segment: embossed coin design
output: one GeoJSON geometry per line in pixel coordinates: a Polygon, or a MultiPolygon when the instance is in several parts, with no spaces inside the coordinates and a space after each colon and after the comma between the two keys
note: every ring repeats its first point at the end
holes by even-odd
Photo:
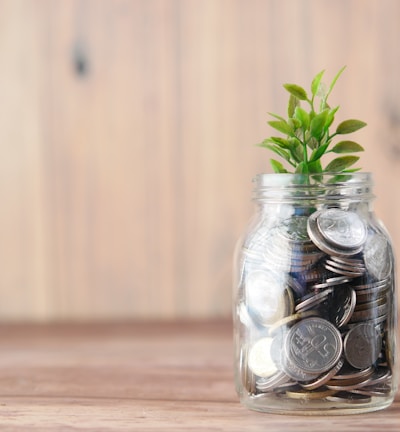
{"type": "Polygon", "coordinates": [[[317,224],[321,234],[332,244],[341,248],[343,247],[354,250],[362,246],[367,238],[367,231],[364,223],[356,213],[333,208],[322,211],[317,218],[317,224]]]}
{"type": "Polygon", "coordinates": [[[363,221],[356,213],[335,208],[323,209],[315,212],[309,217],[307,229],[310,237],[317,247],[326,253],[334,256],[353,255],[361,251],[367,237],[367,230],[363,221]]]}
{"type": "Polygon", "coordinates": [[[295,324],[289,331],[285,341],[285,349],[286,357],[298,367],[306,373],[321,373],[329,370],[335,366],[342,354],[342,341],[340,333],[333,324],[326,320],[318,317],[313,317],[302,320],[295,324]]]}

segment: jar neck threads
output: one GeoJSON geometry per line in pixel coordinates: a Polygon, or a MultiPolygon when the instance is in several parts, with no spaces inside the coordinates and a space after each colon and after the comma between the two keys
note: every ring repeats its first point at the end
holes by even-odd
{"type": "Polygon", "coordinates": [[[373,184],[371,173],[353,173],[339,174],[335,173],[313,174],[260,174],[255,177],[254,181],[255,185],[253,197],[255,201],[261,204],[274,203],[285,203],[303,206],[308,205],[313,205],[313,206],[334,204],[336,202],[369,202],[373,200],[374,196],[372,192],[373,184]]]}

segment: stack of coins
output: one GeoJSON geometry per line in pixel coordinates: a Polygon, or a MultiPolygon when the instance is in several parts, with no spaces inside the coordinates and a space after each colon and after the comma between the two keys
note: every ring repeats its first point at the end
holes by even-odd
{"type": "Polygon", "coordinates": [[[392,354],[387,337],[387,331],[391,321],[389,305],[393,291],[392,263],[390,259],[390,246],[377,227],[367,226],[356,212],[335,208],[317,210],[309,216],[295,215],[267,227],[260,227],[244,246],[242,252],[240,320],[250,336],[249,341],[242,349],[241,358],[242,381],[250,395],[258,398],[269,397],[300,399],[319,399],[333,402],[368,403],[373,397],[386,396],[391,389],[392,369],[392,354]]]}

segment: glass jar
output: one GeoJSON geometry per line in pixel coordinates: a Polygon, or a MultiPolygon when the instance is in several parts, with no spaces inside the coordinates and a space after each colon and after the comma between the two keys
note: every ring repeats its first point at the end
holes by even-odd
{"type": "Polygon", "coordinates": [[[235,384],[241,402],[250,409],[281,414],[341,414],[360,413],[382,409],[390,405],[396,392],[395,344],[396,322],[395,269],[393,250],[387,231],[373,213],[372,177],[369,173],[299,175],[293,174],[260,174],[255,179],[255,200],[258,208],[244,236],[238,243],[235,254],[234,297],[235,384]]]}

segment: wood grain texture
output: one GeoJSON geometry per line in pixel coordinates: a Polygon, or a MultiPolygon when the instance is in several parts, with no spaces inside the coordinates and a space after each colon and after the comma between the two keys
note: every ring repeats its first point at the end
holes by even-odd
{"type": "Polygon", "coordinates": [[[241,406],[234,391],[232,359],[232,330],[229,322],[228,321],[152,323],[49,325],[1,325],[0,330],[2,353],[0,360],[0,426],[2,431],[159,431],[265,431],[266,427],[273,432],[306,432],[337,429],[343,431],[397,431],[400,408],[399,394],[391,406],[383,411],[368,414],[336,417],[311,417],[272,415],[253,412],[241,406]]]}
{"type": "Polygon", "coordinates": [[[396,250],[400,245],[398,186],[400,101],[398,79],[400,68],[398,52],[400,5],[397,0],[305,0],[299,3],[288,0],[123,0],[0,0],[0,60],[2,64],[0,86],[0,201],[2,205],[0,228],[1,295],[0,320],[35,320],[214,317],[229,316],[231,305],[231,274],[233,247],[252,213],[251,180],[257,172],[270,172],[267,153],[254,146],[272,132],[266,125],[268,111],[285,113],[286,95],[280,84],[291,81],[306,85],[317,71],[325,68],[329,79],[345,64],[348,69],[338,84],[332,103],[341,103],[338,119],[354,117],[366,120],[370,126],[357,134],[367,151],[362,157],[363,169],[375,172],[376,211],[391,232],[396,250]]]}

